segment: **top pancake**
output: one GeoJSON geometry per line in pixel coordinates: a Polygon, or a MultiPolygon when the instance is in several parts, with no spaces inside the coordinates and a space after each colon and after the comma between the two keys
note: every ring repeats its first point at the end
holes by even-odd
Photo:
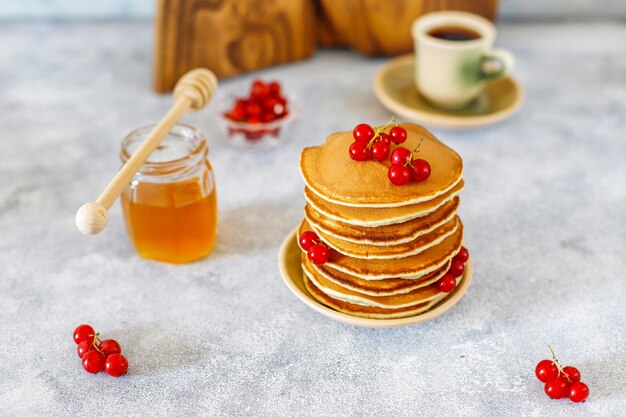
{"type": "MultiPolygon", "coordinates": [[[[349,147],[354,140],[351,132],[342,132],[331,135],[323,146],[306,148],[302,151],[300,159],[300,169],[304,182],[312,191],[323,199],[337,204],[356,207],[396,207],[428,201],[451,190],[461,179],[463,168],[462,160],[456,152],[442,143],[423,127],[411,124],[399,124],[407,130],[408,138],[402,146],[412,150],[416,147],[422,137],[424,138],[417,157],[427,159],[432,168],[431,176],[425,181],[399,186],[393,185],[388,178],[389,161],[382,162],[374,161],[357,162],[350,158],[349,147]]],[[[392,145],[392,151],[398,146],[392,145]]]]}

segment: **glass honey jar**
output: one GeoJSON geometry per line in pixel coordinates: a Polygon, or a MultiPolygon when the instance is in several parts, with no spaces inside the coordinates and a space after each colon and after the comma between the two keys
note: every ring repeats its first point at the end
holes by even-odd
{"type": "MultiPolygon", "coordinates": [[[[190,262],[202,258],[210,253],[215,243],[217,228],[217,197],[213,171],[208,159],[208,149],[204,135],[197,129],[187,125],[177,124],[169,133],[137,173],[125,191],[120,195],[126,226],[130,239],[141,256],[148,259],[177,264],[190,262]]],[[[120,156],[124,164],[148,135],[154,126],[147,126],[131,132],[122,142],[120,156]]]]}

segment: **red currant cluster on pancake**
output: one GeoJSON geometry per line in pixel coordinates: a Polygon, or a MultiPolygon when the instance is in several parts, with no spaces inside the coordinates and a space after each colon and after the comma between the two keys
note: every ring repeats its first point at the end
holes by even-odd
{"type": "Polygon", "coordinates": [[[589,392],[588,386],[581,381],[581,375],[577,368],[570,366],[562,367],[556,357],[554,352],[550,346],[549,347],[552,356],[552,360],[546,359],[539,362],[535,369],[535,373],[538,379],[545,384],[544,391],[550,398],[555,399],[569,398],[573,402],[580,402],[584,401],[588,398],[589,392]]]}
{"type": "Polygon", "coordinates": [[[277,81],[273,81],[266,83],[260,80],[253,80],[249,95],[245,97],[238,98],[231,109],[223,114],[225,117],[236,122],[245,122],[254,124],[271,122],[283,118],[289,114],[287,99],[281,93],[281,85],[277,81]]]}
{"type": "Polygon", "coordinates": [[[307,231],[302,233],[299,239],[299,244],[302,250],[306,251],[309,260],[317,265],[321,265],[327,262],[330,257],[330,249],[324,245],[315,232],[311,231],[307,231]]]}
{"type": "Polygon", "coordinates": [[[73,336],[74,340],[77,345],[77,351],[78,355],[81,359],[83,367],[89,373],[97,373],[104,370],[110,376],[118,377],[126,374],[128,367],[128,363],[125,357],[121,353],[121,347],[118,342],[112,339],[100,340],[99,334],[95,332],[92,326],[85,324],[78,326],[75,330],[73,336]]]}
{"type": "Polygon", "coordinates": [[[404,147],[398,147],[391,152],[392,143],[398,146],[407,140],[407,131],[400,126],[395,125],[389,131],[385,132],[389,125],[396,122],[394,116],[385,126],[373,128],[368,124],[363,123],[356,126],[353,131],[354,141],[349,148],[350,155],[353,160],[361,162],[371,160],[382,162],[390,159],[391,165],[388,172],[388,178],[395,185],[402,186],[412,181],[417,182],[425,181],[430,175],[432,169],[426,160],[414,158],[414,153],[419,152],[419,144],[413,152],[404,147]]]}
{"type": "Polygon", "coordinates": [[[464,247],[462,247],[458,254],[454,257],[452,261],[449,269],[444,276],[437,281],[437,286],[439,290],[443,292],[448,293],[452,292],[456,288],[457,282],[457,278],[464,274],[466,261],[469,259],[469,254],[468,250],[464,247]]]}

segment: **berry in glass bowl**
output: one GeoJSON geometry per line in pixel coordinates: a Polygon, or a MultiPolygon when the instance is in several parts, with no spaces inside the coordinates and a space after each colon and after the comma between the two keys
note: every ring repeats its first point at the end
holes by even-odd
{"type": "Polygon", "coordinates": [[[235,91],[219,99],[219,119],[221,128],[231,144],[244,147],[264,148],[274,146],[281,142],[284,138],[299,110],[296,100],[291,96],[285,94],[280,83],[276,81],[265,82],[256,78],[252,83],[249,89],[242,91],[235,91]]]}

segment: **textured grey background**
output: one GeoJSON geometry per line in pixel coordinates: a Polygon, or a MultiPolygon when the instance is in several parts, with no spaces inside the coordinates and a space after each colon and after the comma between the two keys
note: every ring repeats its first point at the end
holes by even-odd
{"type": "MultiPolygon", "coordinates": [[[[0,4],[0,19],[30,19],[34,18],[71,19],[144,19],[153,17],[157,0],[7,0],[3,0],[0,4]]],[[[536,19],[582,19],[599,18],[622,19],[626,18],[626,5],[623,0],[500,0],[500,17],[505,20],[536,19]]]]}
{"type": "MultiPolygon", "coordinates": [[[[132,129],[156,120],[172,102],[168,96],[155,96],[149,89],[152,27],[147,23],[2,24],[0,33],[0,416],[64,415],[395,416],[623,416],[626,399],[626,287],[626,163],[626,27],[617,24],[503,25],[498,43],[518,55],[516,75],[528,93],[522,112],[499,125],[468,132],[434,131],[461,153],[466,166],[461,213],[466,226],[467,243],[475,262],[475,279],[466,297],[446,315],[420,326],[387,330],[353,328],[330,320],[306,308],[283,286],[276,266],[279,243],[302,215],[302,183],[296,168],[300,148],[320,143],[332,131],[349,129],[362,120],[380,124],[390,116],[374,99],[370,80],[384,62],[341,51],[319,52],[314,59],[262,72],[263,77],[278,78],[302,100],[303,115],[287,144],[270,152],[250,153],[231,149],[219,137],[206,111],[185,119],[208,133],[220,199],[220,234],[215,251],[208,259],[182,267],[138,259],[127,240],[117,204],[112,211],[108,230],[96,237],[82,237],[73,225],[74,212],[84,202],[94,198],[118,166],[117,152],[122,137],[132,129]],[[90,322],[107,337],[118,338],[130,362],[130,374],[118,379],[83,372],[71,336],[75,325],[90,322]],[[537,361],[548,356],[546,344],[551,342],[565,363],[578,366],[592,392],[585,405],[547,399],[532,372],[537,361]]],[[[249,83],[248,77],[223,82],[222,90],[249,83]]]]}

